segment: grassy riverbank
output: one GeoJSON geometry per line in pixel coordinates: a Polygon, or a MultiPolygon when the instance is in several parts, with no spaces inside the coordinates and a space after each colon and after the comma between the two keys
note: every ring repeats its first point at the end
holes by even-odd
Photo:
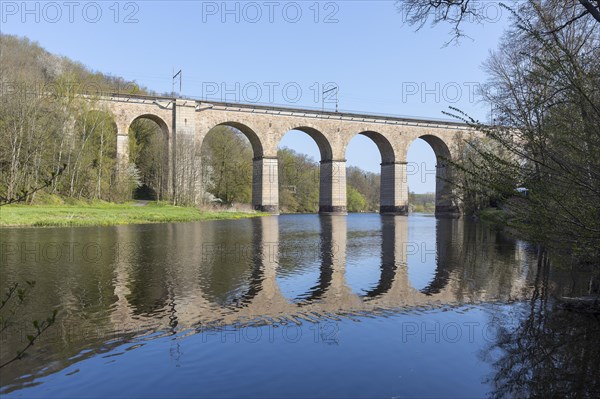
{"type": "Polygon", "coordinates": [[[97,203],[82,203],[71,205],[10,205],[0,207],[0,226],[101,226],[148,223],[186,222],[206,220],[229,219],[235,219],[259,216],[265,215],[257,212],[213,211],[206,211],[191,207],[180,207],[162,203],[151,202],[146,204],[127,203],[121,204],[99,202],[97,203]]]}

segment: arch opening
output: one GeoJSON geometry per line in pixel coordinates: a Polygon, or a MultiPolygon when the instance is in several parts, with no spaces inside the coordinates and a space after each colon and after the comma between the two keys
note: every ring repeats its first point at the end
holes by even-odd
{"type": "Polygon", "coordinates": [[[326,183],[327,173],[322,171],[329,169],[332,161],[333,154],[330,143],[322,133],[313,128],[307,127],[297,127],[287,132],[280,141],[278,147],[279,204],[282,211],[286,213],[315,213],[321,210],[324,202],[324,192],[330,185],[326,183]]]}
{"type": "Polygon", "coordinates": [[[407,166],[408,182],[410,194],[411,211],[433,213],[437,216],[448,216],[455,217],[460,215],[449,181],[451,174],[450,163],[451,155],[448,145],[439,137],[432,135],[422,135],[410,145],[407,155],[408,164],[407,166]]]}
{"type": "Polygon", "coordinates": [[[130,125],[128,130],[129,162],[135,166],[139,177],[139,185],[133,190],[132,197],[138,200],[165,200],[169,198],[170,164],[169,165],[170,155],[169,130],[165,121],[155,115],[145,114],[135,118],[130,125]]]}
{"type": "Polygon", "coordinates": [[[395,155],[391,143],[380,133],[372,131],[363,131],[354,136],[346,146],[346,155],[349,165],[346,172],[347,182],[346,186],[347,192],[347,204],[349,212],[376,212],[381,210],[381,205],[385,203],[384,194],[387,200],[390,196],[394,197],[393,185],[384,187],[390,192],[385,192],[382,188],[382,176],[389,180],[393,175],[386,165],[393,165],[395,161],[395,155]]]}
{"type": "Polygon", "coordinates": [[[203,203],[218,206],[234,206],[250,205],[253,201],[253,159],[262,156],[262,146],[255,133],[243,124],[226,122],[218,125],[209,130],[202,142],[200,151],[202,168],[200,174],[202,198],[203,203]]]}

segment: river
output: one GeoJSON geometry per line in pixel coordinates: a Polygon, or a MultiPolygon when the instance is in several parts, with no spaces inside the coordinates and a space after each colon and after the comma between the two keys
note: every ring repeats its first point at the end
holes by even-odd
{"type": "Polygon", "coordinates": [[[437,219],[425,214],[397,217],[353,213],[346,216],[286,215],[241,220],[78,228],[8,228],[0,230],[2,289],[14,282],[36,281],[24,303],[15,307],[15,298],[2,311],[16,310],[1,338],[0,360],[2,364],[27,344],[33,320],[43,320],[58,309],[57,320],[27,352],[28,356],[0,369],[1,397],[147,397],[450,397],[594,395],[600,393],[599,321],[595,317],[557,309],[552,298],[587,294],[590,282],[588,274],[550,266],[547,258],[538,249],[479,223],[467,220],[437,219]]]}

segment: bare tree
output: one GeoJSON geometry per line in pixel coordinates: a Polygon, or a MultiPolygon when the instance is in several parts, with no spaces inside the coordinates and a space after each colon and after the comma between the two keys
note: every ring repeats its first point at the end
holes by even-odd
{"type": "MultiPolygon", "coordinates": [[[[487,14],[491,2],[478,0],[396,0],[397,10],[402,14],[403,21],[411,26],[416,26],[418,31],[428,23],[434,26],[441,23],[445,23],[451,25],[450,39],[446,44],[457,42],[466,35],[463,29],[464,23],[490,23],[487,14]]],[[[600,0],[562,0],[563,6],[575,10],[570,17],[553,29],[560,30],[585,17],[591,17],[600,23],[600,0]]],[[[553,3],[537,0],[521,0],[507,4],[497,1],[494,5],[516,13],[523,6],[527,7],[529,3],[538,5],[540,9],[546,8],[546,3],[553,3]]],[[[553,30],[546,33],[553,33],[553,30]]]]}
{"type": "Polygon", "coordinates": [[[544,2],[530,1],[520,7],[514,18],[512,26],[506,33],[497,51],[493,52],[484,66],[489,76],[487,85],[496,90],[484,90],[483,97],[497,109],[497,123],[493,126],[487,126],[462,115],[456,109],[456,114],[483,132],[494,145],[492,149],[476,143],[472,146],[478,156],[472,164],[463,167],[471,173],[463,175],[470,181],[469,189],[489,189],[506,199],[512,225],[527,236],[529,240],[542,243],[559,252],[572,254],[584,262],[597,262],[600,256],[600,178],[600,25],[594,18],[577,18],[581,11],[570,2],[550,0],[544,2]],[[515,196],[514,189],[517,184],[528,188],[529,195],[524,197],[515,196]],[[500,156],[500,151],[507,153],[507,157],[500,156]]]}

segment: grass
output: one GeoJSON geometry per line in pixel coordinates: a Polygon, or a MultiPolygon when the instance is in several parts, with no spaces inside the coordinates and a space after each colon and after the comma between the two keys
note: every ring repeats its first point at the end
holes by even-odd
{"type": "Polygon", "coordinates": [[[206,220],[236,219],[259,216],[263,216],[266,214],[255,212],[209,211],[202,211],[196,208],[175,206],[163,203],[150,202],[142,207],[133,203],[119,204],[102,202],[82,203],[63,205],[9,205],[0,207],[0,226],[34,226],[38,227],[63,226],[101,226],[149,223],[188,222],[206,220]]]}

